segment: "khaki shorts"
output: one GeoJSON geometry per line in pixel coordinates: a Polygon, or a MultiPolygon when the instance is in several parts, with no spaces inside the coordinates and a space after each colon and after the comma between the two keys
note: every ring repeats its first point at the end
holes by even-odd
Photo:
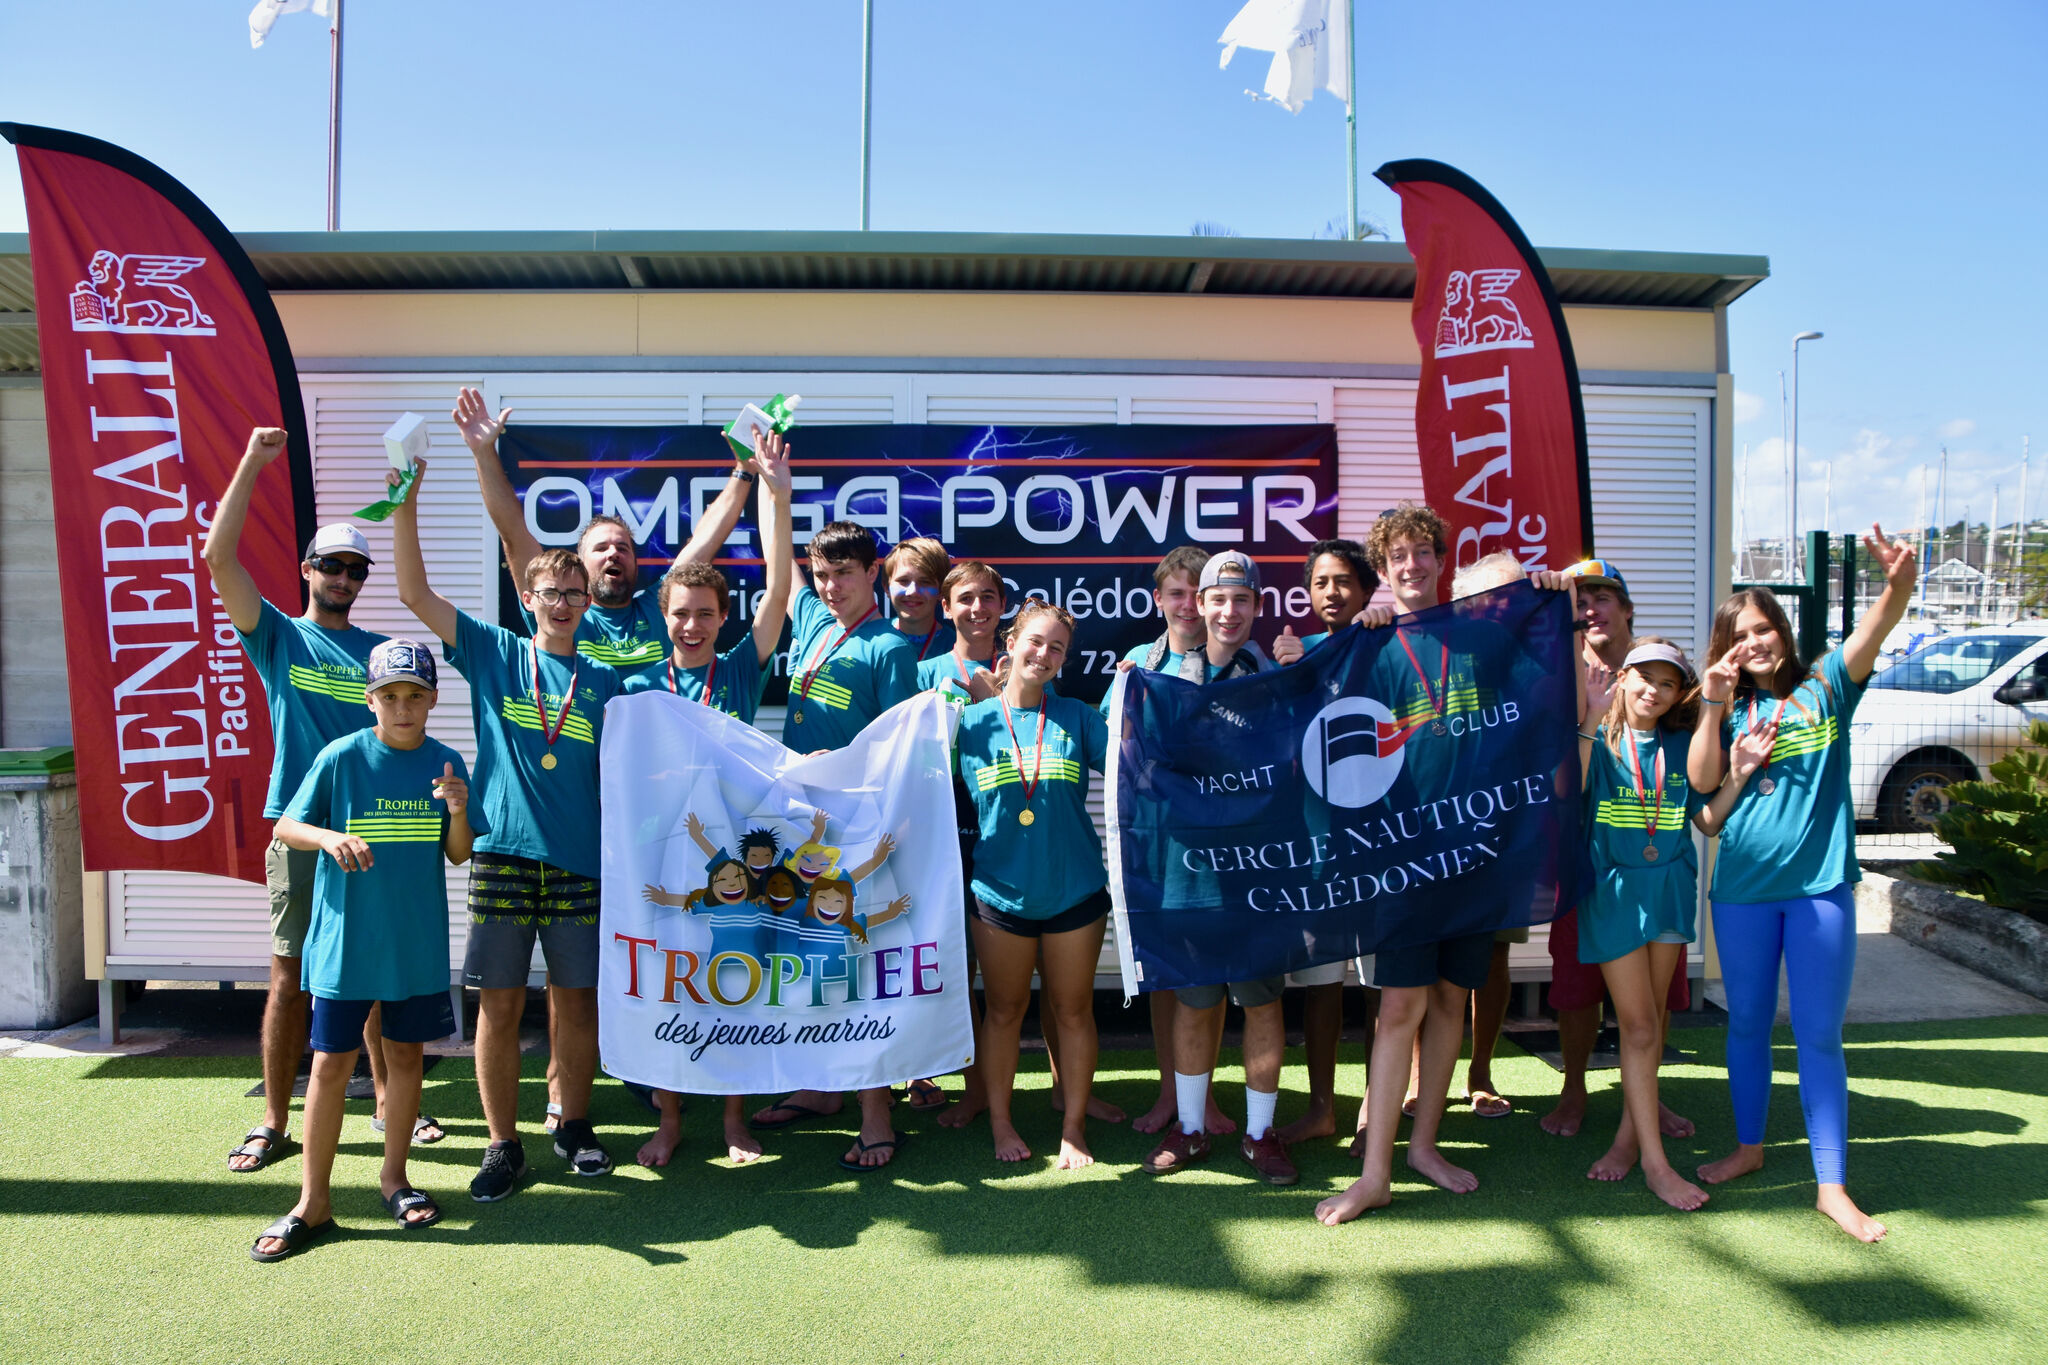
{"type": "Polygon", "coordinates": [[[301,957],[309,923],[319,852],[291,849],[280,840],[273,839],[265,852],[266,883],[269,894],[272,941],[271,950],[275,957],[297,959],[301,957]]]}

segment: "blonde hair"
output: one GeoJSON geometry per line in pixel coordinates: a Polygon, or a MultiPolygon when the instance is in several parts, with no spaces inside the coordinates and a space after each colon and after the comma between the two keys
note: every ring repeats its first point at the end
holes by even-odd
{"type": "Polygon", "coordinates": [[[892,578],[899,565],[906,562],[917,570],[937,589],[947,577],[951,562],[945,547],[933,538],[917,537],[902,541],[895,545],[883,561],[883,577],[892,578]]]}
{"type": "Polygon", "coordinates": [[[1526,569],[1515,555],[1506,551],[1495,551],[1454,573],[1450,595],[1454,601],[1527,579],[1526,569]]]}
{"type": "MultiPolygon", "coordinates": [[[[1626,713],[1625,698],[1619,684],[1622,676],[1647,664],[1656,663],[1678,670],[1681,676],[1680,693],[1673,705],[1657,719],[1659,733],[1674,731],[1691,731],[1696,725],[1700,690],[1697,680],[1688,687],[1685,680],[1685,671],[1664,660],[1646,660],[1632,668],[1626,667],[1617,674],[1614,692],[1603,722],[1605,740],[1611,752],[1619,759],[1622,755],[1620,735],[1630,729],[1626,713]]],[[[1676,643],[1662,636],[1635,636],[1632,645],[1665,644],[1677,649],[1676,643]]]]}

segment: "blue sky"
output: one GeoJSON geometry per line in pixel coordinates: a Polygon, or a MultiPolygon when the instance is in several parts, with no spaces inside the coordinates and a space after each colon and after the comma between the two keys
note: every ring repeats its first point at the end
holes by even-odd
{"type": "MultiPolygon", "coordinates": [[[[2048,266],[2039,249],[2048,218],[2048,125],[2038,82],[2048,56],[2048,7],[2026,3],[1889,4],[1358,3],[1361,211],[1400,236],[1396,200],[1368,176],[1385,159],[1429,155],[1486,183],[1539,245],[1767,254],[1774,277],[1730,309],[1738,446],[1750,445],[1752,525],[1781,519],[1778,376],[1797,330],[1827,333],[1801,350],[1801,508],[1808,527],[1819,522],[1823,463],[1835,463],[1834,529],[1914,516],[1920,465],[1951,451],[1951,515],[1987,516],[1993,483],[2002,484],[2001,520],[2013,517],[2023,433],[2040,448],[2029,507],[2048,513],[2048,266]]],[[[623,0],[581,6],[520,0],[349,0],[342,223],[345,228],[831,228],[857,225],[860,0],[623,0]]],[[[1216,39],[1241,0],[876,0],[873,224],[876,228],[1181,234],[1203,219],[1255,236],[1308,237],[1344,212],[1342,104],[1324,95],[1295,117],[1242,93],[1262,82],[1265,57],[1248,50],[1219,72],[1216,39]]],[[[128,146],[184,179],[234,229],[316,229],[324,223],[326,25],[307,13],[282,18],[262,51],[247,46],[247,0],[0,2],[0,118],[76,129],[128,146]]],[[[24,229],[19,180],[0,164],[0,232],[24,229]]]]}

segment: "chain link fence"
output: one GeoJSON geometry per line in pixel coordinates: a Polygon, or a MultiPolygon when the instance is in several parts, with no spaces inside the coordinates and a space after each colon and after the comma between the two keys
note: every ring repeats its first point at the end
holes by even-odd
{"type": "MultiPolygon", "coordinates": [[[[1948,788],[1957,782],[1984,778],[1991,764],[2023,743],[2031,720],[2048,720],[2048,555],[2034,554],[1982,568],[1954,556],[1924,567],[1920,588],[1905,620],[1884,643],[1876,671],[1851,723],[1851,792],[1857,819],[1859,856],[1867,860],[1909,860],[1946,849],[1934,832],[1935,820],[1949,808],[1948,788]]],[[[1756,581],[1737,584],[1772,589],[1797,628],[1802,657],[1812,659],[1839,644],[1873,606],[1884,584],[1855,537],[1808,534],[1796,582],[1780,578],[1784,556],[1753,549],[1742,557],[1756,581]]]]}

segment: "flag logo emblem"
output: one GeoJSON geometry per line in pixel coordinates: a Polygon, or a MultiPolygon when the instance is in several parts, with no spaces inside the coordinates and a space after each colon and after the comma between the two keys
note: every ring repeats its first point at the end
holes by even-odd
{"type": "Polygon", "coordinates": [[[1507,294],[1523,273],[1519,268],[1452,271],[1446,282],[1444,305],[1437,329],[1434,355],[1439,358],[1498,349],[1534,349],[1534,335],[1507,294]]]}
{"type": "Polygon", "coordinates": [[[1402,769],[1405,746],[1414,729],[1400,724],[1386,705],[1366,697],[1344,697],[1324,707],[1310,723],[1303,736],[1301,754],[1304,775],[1316,793],[1332,805],[1356,809],[1382,799],[1402,769]]]}
{"type": "Polygon", "coordinates": [[[94,252],[88,267],[89,278],[77,282],[69,298],[73,331],[136,334],[215,335],[214,321],[187,289],[175,281],[206,264],[204,257],[139,254],[120,255],[103,249],[94,252]]]}

